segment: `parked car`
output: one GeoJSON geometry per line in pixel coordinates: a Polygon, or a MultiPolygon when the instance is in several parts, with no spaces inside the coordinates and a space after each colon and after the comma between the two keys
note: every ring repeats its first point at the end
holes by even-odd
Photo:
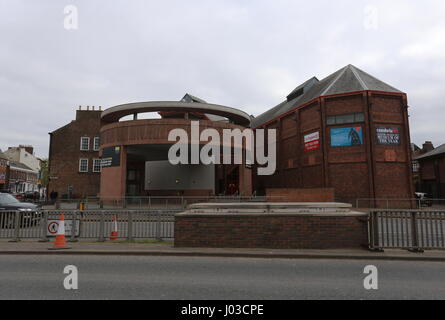
{"type": "Polygon", "coordinates": [[[427,193],[422,193],[416,192],[415,195],[417,200],[418,206],[424,207],[425,206],[430,207],[434,204],[433,203],[432,199],[429,198],[427,193]]]}
{"type": "Polygon", "coordinates": [[[40,200],[40,196],[39,192],[33,192],[29,191],[24,194],[24,200],[38,201],[40,200]]]}
{"type": "Polygon", "coordinates": [[[0,227],[5,228],[13,228],[15,225],[17,215],[16,212],[20,212],[20,225],[23,227],[29,226],[33,226],[37,225],[40,221],[41,217],[41,211],[38,205],[29,203],[25,203],[21,202],[16,198],[10,194],[4,193],[0,193],[0,227]]]}
{"type": "Polygon", "coordinates": [[[12,193],[12,197],[13,195],[17,200],[22,201],[25,199],[23,194],[19,193],[12,193]]]}

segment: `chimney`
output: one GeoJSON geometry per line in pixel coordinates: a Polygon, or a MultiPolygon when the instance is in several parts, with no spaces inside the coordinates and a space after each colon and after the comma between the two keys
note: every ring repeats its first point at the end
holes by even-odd
{"type": "Polygon", "coordinates": [[[34,153],[34,151],[33,146],[25,145],[20,145],[19,148],[24,149],[25,149],[25,151],[33,155],[34,153]]]}
{"type": "Polygon", "coordinates": [[[425,153],[431,151],[435,149],[432,142],[431,141],[427,141],[423,144],[422,151],[423,152],[425,153]]]}

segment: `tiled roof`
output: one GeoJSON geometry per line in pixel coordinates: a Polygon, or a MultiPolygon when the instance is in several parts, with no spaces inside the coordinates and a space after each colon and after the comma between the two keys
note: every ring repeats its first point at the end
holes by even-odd
{"type": "Polygon", "coordinates": [[[284,114],[289,111],[314,99],[319,97],[344,93],[369,90],[402,93],[399,90],[383,82],[352,65],[348,65],[332,74],[322,80],[318,80],[315,76],[292,91],[287,100],[257,117],[252,120],[252,127],[257,127],[284,114]]]}
{"type": "Polygon", "coordinates": [[[438,147],[433,150],[421,155],[414,158],[414,160],[424,159],[427,158],[440,155],[443,154],[445,154],[445,144],[442,145],[438,147]]]}

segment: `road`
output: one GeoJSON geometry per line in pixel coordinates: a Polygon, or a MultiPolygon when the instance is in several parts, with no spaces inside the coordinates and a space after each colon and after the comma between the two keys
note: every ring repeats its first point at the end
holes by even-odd
{"type": "Polygon", "coordinates": [[[207,300],[246,299],[260,300],[267,299],[439,299],[445,299],[445,263],[421,262],[315,260],[302,260],[223,258],[161,257],[103,256],[0,256],[0,299],[172,299],[176,300],[189,299],[207,300]],[[365,290],[363,286],[364,275],[363,270],[366,265],[375,265],[379,271],[379,290],[373,291],[365,290]],[[63,271],[66,265],[75,265],[79,272],[79,290],[65,290],[63,284],[64,276],[63,271]]]}

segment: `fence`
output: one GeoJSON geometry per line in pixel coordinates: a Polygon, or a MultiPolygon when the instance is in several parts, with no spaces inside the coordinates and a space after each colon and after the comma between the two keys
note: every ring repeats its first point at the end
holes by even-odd
{"type": "Polygon", "coordinates": [[[67,238],[71,241],[76,241],[79,239],[87,239],[91,240],[104,241],[109,238],[116,225],[120,239],[131,241],[138,239],[150,239],[165,240],[174,238],[174,215],[181,211],[173,210],[160,210],[156,211],[140,210],[92,211],[94,210],[80,211],[46,211],[36,213],[20,212],[0,212],[0,239],[8,239],[14,241],[19,241],[23,239],[37,239],[41,241],[47,241],[56,234],[57,230],[59,217],[62,212],[65,214],[65,225],[67,238]]]}
{"type": "Polygon", "coordinates": [[[420,210],[430,210],[431,208],[436,209],[445,210],[445,199],[420,199],[416,198],[410,199],[400,199],[396,198],[392,199],[384,198],[364,198],[360,199],[355,199],[355,207],[359,209],[412,209],[416,208],[420,210]]]}
{"type": "Polygon", "coordinates": [[[445,249],[445,211],[429,211],[407,210],[385,210],[381,211],[371,211],[369,218],[369,247],[376,250],[389,249],[405,249],[415,251],[421,251],[425,249],[445,249]]]}
{"type": "Polygon", "coordinates": [[[206,196],[198,197],[176,196],[151,196],[149,197],[136,197],[114,198],[104,198],[90,197],[83,199],[61,199],[54,203],[48,202],[34,202],[46,208],[56,209],[73,210],[79,209],[82,203],[85,207],[85,209],[93,210],[106,209],[115,209],[117,208],[126,209],[162,210],[185,210],[189,204],[212,202],[265,202],[267,197],[255,196],[246,197],[240,196],[206,196]]]}

